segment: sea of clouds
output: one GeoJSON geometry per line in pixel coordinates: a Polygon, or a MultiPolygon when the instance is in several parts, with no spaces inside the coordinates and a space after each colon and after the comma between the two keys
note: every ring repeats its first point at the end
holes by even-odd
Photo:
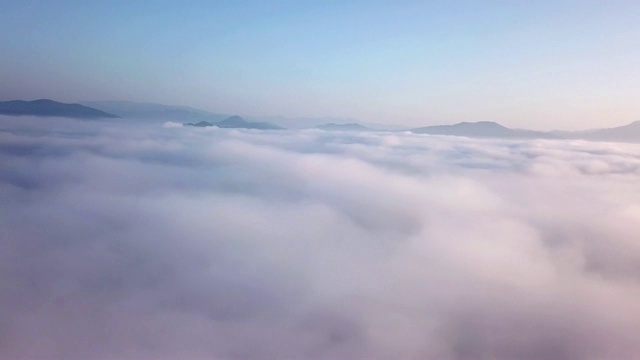
{"type": "Polygon", "coordinates": [[[108,122],[0,117],[0,359],[129,360],[173,359],[314,360],[418,360],[512,360],[640,359],[640,145],[546,140],[488,140],[395,133],[341,133],[316,130],[261,131],[132,124],[123,120],[108,122]]]}

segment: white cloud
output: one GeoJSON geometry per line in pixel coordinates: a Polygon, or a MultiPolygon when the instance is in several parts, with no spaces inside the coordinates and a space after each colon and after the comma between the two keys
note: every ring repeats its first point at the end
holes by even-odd
{"type": "Polygon", "coordinates": [[[164,122],[163,125],[164,128],[177,128],[185,126],[181,123],[177,122],[166,121],[168,122],[164,122]]]}
{"type": "Polygon", "coordinates": [[[0,357],[15,359],[149,359],[198,358],[231,359],[636,359],[640,352],[635,336],[640,330],[640,254],[635,228],[640,216],[640,158],[637,145],[562,141],[506,141],[422,136],[404,133],[345,134],[316,131],[282,131],[270,132],[157,127],[119,123],[70,123],[59,120],[21,122],[5,122],[0,137],[0,272],[4,280],[0,283],[0,357]]]}

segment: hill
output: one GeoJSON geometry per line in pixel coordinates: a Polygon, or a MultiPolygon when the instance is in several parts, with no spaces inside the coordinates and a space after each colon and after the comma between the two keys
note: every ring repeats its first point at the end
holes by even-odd
{"type": "Polygon", "coordinates": [[[118,118],[118,116],[101,110],[79,104],[72,104],[59,102],[47,99],[39,99],[41,100],[28,101],[16,100],[0,102],[0,114],[4,115],[25,116],[23,115],[50,117],[62,117],[87,119],[110,118],[118,118]]]}
{"type": "Polygon", "coordinates": [[[272,130],[285,129],[281,127],[267,122],[251,122],[246,120],[239,116],[232,116],[220,121],[216,122],[212,122],[202,121],[195,123],[184,123],[188,126],[203,127],[207,127],[214,126],[222,128],[234,128],[253,129],[268,130],[272,130]]]}
{"type": "Polygon", "coordinates": [[[185,106],[173,106],[150,103],[143,103],[127,101],[96,101],[94,102],[82,102],[82,104],[111,113],[115,114],[123,118],[156,121],[165,121],[188,122],[196,123],[201,121],[212,122],[217,122],[226,119],[230,115],[210,112],[185,106]]]}
{"type": "Polygon", "coordinates": [[[553,134],[545,132],[531,131],[532,130],[511,129],[494,122],[485,121],[479,122],[464,122],[452,125],[440,125],[417,128],[410,130],[411,132],[421,134],[459,136],[471,137],[494,138],[557,138],[553,134]]]}
{"type": "Polygon", "coordinates": [[[572,138],[577,138],[590,140],[607,141],[632,142],[640,142],[640,121],[636,121],[623,126],[611,128],[598,129],[586,131],[574,132],[568,136],[572,138]]]}

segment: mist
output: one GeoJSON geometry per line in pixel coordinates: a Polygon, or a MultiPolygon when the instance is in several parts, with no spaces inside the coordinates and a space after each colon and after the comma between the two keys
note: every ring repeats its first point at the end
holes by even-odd
{"type": "Polygon", "coordinates": [[[293,359],[440,359],[444,360],[509,359],[521,360],[634,359],[640,358],[640,248],[637,231],[640,220],[640,145],[566,140],[487,140],[400,133],[346,133],[311,130],[258,131],[105,121],[0,117],[0,359],[244,359],[248,360],[293,359]]]}

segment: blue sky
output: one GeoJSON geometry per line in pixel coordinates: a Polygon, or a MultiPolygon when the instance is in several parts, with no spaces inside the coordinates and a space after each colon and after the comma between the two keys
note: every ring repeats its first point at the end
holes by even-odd
{"type": "Polygon", "coordinates": [[[353,117],[364,121],[418,125],[491,120],[513,127],[574,129],[619,125],[640,119],[640,7],[639,1],[189,1],[28,1],[0,1],[0,99],[50,98],[62,101],[101,100],[128,100],[187,105],[219,112],[258,115],[353,117]]]}

